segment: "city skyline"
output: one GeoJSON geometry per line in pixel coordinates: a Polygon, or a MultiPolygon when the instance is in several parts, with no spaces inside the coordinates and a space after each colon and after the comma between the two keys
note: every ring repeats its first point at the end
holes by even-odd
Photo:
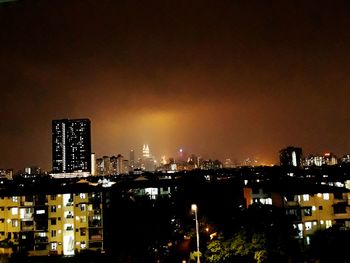
{"type": "Polygon", "coordinates": [[[92,123],[92,150],[98,156],[122,153],[128,156],[129,149],[137,150],[147,143],[155,156],[174,156],[179,148],[184,148],[187,152],[222,160],[228,158],[240,160],[254,155],[266,163],[278,163],[278,150],[291,145],[302,147],[304,152],[316,153],[333,152],[339,156],[350,152],[350,142],[346,137],[350,127],[347,98],[350,94],[348,87],[350,81],[349,52],[350,38],[347,32],[350,25],[348,1],[269,2],[213,1],[178,1],[142,3],[117,1],[57,1],[29,0],[0,4],[0,21],[2,28],[0,35],[0,96],[2,100],[0,107],[0,167],[17,169],[36,164],[49,171],[51,164],[51,121],[55,119],[89,118],[92,123]]]}

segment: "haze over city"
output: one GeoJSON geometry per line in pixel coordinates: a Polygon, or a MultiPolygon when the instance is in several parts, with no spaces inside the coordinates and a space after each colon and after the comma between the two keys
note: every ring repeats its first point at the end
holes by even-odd
{"type": "Polygon", "coordinates": [[[51,169],[51,120],[65,118],[90,118],[92,123],[92,149],[98,156],[122,153],[127,155],[130,149],[141,151],[142,144],[150,145],[152,153],[158,158],[162,155],[175,156],[178,149],[183,147],[187,152],[223,160],[227,158],[242,160],[247,157],[258,157],[265,163],[277,163],[279,149],[289,145],[301,146],[305,152],[323,153],[328,150],[340,155],[350,152],[348,103],[349,91],[349,49],[350,5],[348,1],[268,1],[144,1],[99,1],[38,0],[13,2],[0,5],[0,95],[1,99],[0,114],[0,168],[20,168],[30,165],[39,165],[46,169],[51,169]]]}

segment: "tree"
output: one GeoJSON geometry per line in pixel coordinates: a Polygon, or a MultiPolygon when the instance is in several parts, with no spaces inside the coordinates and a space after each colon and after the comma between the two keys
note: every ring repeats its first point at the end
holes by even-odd
{"type": "Polygon", "coordinates": [[[271,206],[259,204],[255,204],[250,207],[241,213],[235,224],[237,227],[235,231],[231,233],[222,233],[218,239],[210,241],[207,246],[206,260],[211,263],[222,262],[233,262],[236,258],[238,262],[255,262],[259,263],[270,262],[283,262],[287,260],[288,256],[294,253],[293,239],[294,231],[291,224],[287,219],[282,210],[271,206]]]}
{"type": "Polygon", "coordinates": [[[235,258],[240,258],[241,260],[248,259],[246,260],[252,259],[259,263],[263,263],[267,258],[267,251],[265,247],[266,241],[264,234],[256,233],[250,237],[246,231],[242,230],[234,235],[232,238],[226,239],[222,237],[216,240],[210,241],[207,247],[206,260],[211,263],[227,262],[231,262],[235,258]]]}

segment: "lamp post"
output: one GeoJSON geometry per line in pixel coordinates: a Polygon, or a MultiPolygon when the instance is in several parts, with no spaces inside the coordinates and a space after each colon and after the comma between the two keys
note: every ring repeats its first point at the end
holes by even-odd
{"type": "Polygon", "coordinates": [[[197,263],[200,263],[200,258],[199,241],[199,226],[198,222],[197,211],[198,209],[196,204],[192,204],[191,206],[191,210],[194,212],[195,216],[196,231],[197,247],[197,263]]]}

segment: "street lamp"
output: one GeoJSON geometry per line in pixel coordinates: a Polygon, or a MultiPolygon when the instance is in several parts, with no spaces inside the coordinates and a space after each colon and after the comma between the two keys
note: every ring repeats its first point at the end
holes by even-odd
{"type": "Polygon", "coordinates": [[[199,242],[199,227],[198,222],[197,211],[198,209],[196,204],[192,204],[191,206],[191,210],[193,211],[195,215],[196,231],[197,247],[197,263],[200,263],[200,259],[199,242]]]}

